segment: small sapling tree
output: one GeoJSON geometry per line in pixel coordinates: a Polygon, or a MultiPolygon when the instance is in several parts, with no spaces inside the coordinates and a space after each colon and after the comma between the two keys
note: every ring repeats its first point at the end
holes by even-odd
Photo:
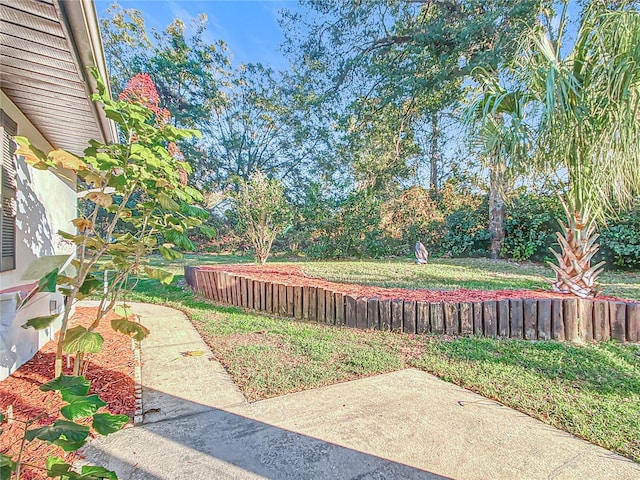
{"type": "Polygon", "coordinates": [[[277,234],[283,231],[291,220],[292,216],[291,210],[284,195],[284,187],[278,180],[266,178],[261,172],[257,171],[251,175],[250,180],[241,182],[239,191],[234,198],[234,203],[239,225],[255,249],[256,262],[264,266],[270,253],[271,247],[277,234]]]}
{"type": "MultiPolygon", "coordinates": [[[[201,193],[187,184],[187,176],[191,169],[181,156],[175,142],[198,135],[199,131],[179,129],[170,125],[168,112],[158,106],[158,94],[149,76],[137,75],[118,99],[112,99],[95,69],[91,70],[98,83],[98,93],[92,99],[101,103],[107,116],[115,122],[121,135],[121,143],[109,144],[91,141],[82,158],[62,150],[55,150],[47,154],[37,149],[25,137],[15,137],[19,147],[15,153],[35,168],[46,170],[73,171],[78,179],[80,216],[73,220],[77,232],[58,232],[76,245],[76,256],[64,273],[57,268],[46,274],[22,305],[39,291],[55,291],[56,285],[67,297],[57,347],[55,363],[55,376],[61,375],[63,353],[75,355],[74,375],[81,374],[84,354],[100,352],[103,340],[96,330],[106,313],[114,308],[119,317],[110,323],[113,329],[141,341],[148,333],[145,327],[131,320],[131,310],[124,304],[115,306],[123,292],[133,287],[131,279],[143,273],[164,283],[171,283],[172,273],[148,265],[147,256],[156,250],[166,259],[174,260],[183,256],[178,249],[188,249],[194,247],[186,234],[188,230],[199,226],[209,216],[205,210],[192,204],[202,200],[201,193]],[[101,296],[95,319],[89,327],[70,325],[70,310],[76,301],[99,292],[101,296]],[[105,270],[109,272],[108,288],[102,288],[105,270]]],[[[56,316],[31,319],[24,326],[39,329],[48,327],[56,316]]]]}

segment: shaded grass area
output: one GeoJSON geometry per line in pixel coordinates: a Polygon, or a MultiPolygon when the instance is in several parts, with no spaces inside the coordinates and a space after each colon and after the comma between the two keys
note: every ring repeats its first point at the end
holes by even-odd
{"type": "Polygon", "coordinates": [[[491,398],[564,430],[640,462],[640,346],[609,343],[580,346],[567,345],[556,342],[533,342],[471,338],[457,338],[410,335],[387,332],[354,330],[247,313],[237,308],[216,306],[173,284],[167,288],[154,280],[142,280],[134,293],[134,300],[165,304],[184,311],[248,399],[257,400],[408,367],[418,368],[491,398]]]}
{"type": "MultiPolygon", "coordinates": [[[[497,261],[483,258],[445,259],[433,259],[428,265],[416,265],[411,258],[405,259],[349,261],[324,261],[314,262],[295,259],[296,263],[300,264],[307,275],[336,282],[396,288],[450,290],[462,288],[481,290],[524,289],[548,289],[553,276],[551,269],[541,265],[525,262],[519,263],[501,260],[497,261]]],[[[185,265],[194,266],[216,264],[253,263],[253,258],[249,256],[233,256],[202,254],[186,254],[182,260],[169,263],[159,256],[152,257],[152,265],[170,270],[175,274],[182,274],[185,265]]],[[[607,295],[640,300],[640,272],[606,272],[599,278],[603,288],[603,294],[607,295]]],[[[279,258],[270,259],[269,263],[290,263],[293,259],[279,258]]]]}

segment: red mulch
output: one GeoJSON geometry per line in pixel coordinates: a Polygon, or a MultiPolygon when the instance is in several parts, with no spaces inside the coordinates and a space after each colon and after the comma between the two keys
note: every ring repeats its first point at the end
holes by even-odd
{"type": "MultiPolygon", "coordinates": [[[[135,361],[130,338],[111,329],[110,320],[116,316],[112,312],[102,322],[97,331],[104,337],[103,352],[85,356],[89,363],[85,377],[91,381],[90,393],[99,395],[108,405],[102,410],[114,414],[125,414],[133,417],[135,410],[135,386],[134,373],[135,361]]],[[[5,411],[12,405],[14,419],[29,420],[45,411],[45,415],[35,424],[29,428],[35,428],[53,423],[58,417],[59,409],[64,405],[57,392],[43,392],[38,389],[40,385],[53,379],[56,342],[50,341],[28,362],[6,379],[0,382],[0,410],[5,411]]],[[[53,455],[58,456],[71,463],[80,456],[74,452],[66,453],[59,448],[39,441],[34,441],[28,445],[23,456],[23,462],[43,467],[48,456],[53,455]]],[[[17,453],[23,432],[23,424],[16,422],[2,425],[4,431],[0,437],[0,452],[11,455],[17,453]]],[[[77,308],[72,324],[88,326],[95,317],[95,308],[77,308]]],[[[45,470],[27,469],[22,477],[26,480],[43,479],[47,478],[45,470]]],[[[65,368],[64,374],[71,375],[73,370],[65,368]]]]}
{"type": "MultiPolygon", "coordinates": [[[[304,272],[301,265],[287,264],[268,264],[263,266],[248,264],[202,266],[201,269],[223,271],[243,275],[254,280],[269,281],[275,283],[282,283],[293,286],[314,286],[333,290],[332,291],[357,297],[361,297],[396,300],[435,302],[477,302],[494,300],[517,299],[564,299],[566,295],[555,293],[549,290],[529,290],[525,289],[511,290],[474,290],[462,288],[451,290],[438,290],[391,288],[338,283],[307,276],[304,272]]],[[[598,299],[629,301],[600,295],[598,299]]]]}

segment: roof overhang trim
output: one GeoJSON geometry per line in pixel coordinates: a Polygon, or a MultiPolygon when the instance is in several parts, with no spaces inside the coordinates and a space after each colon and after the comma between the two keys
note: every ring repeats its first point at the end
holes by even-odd
{"type": "MultiPolygon", "coordinates": [[[[87,96],[90,100],[92,94],[97,92],[97,83],[88,70],[88,66],[95,66],[109,89],[108,71],[104,55],[97,14],[93,0],[55,0],[55,5],[60,13],[60,17],[71,46],[74,50],[73,55],[79,71],[83,78],[87,96]]],[[[115,125],[111,120],[107,118],[103,109],[95,102],[90,102],[94,117],[98,119],[99,125],[105,140],[115,142],[118,137],[115,125]]]]}

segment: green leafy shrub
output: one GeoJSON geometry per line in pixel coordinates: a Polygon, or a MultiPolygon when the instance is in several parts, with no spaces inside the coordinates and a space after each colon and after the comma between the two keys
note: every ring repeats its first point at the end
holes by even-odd
{"type": "Polygon", "coordinates": [[[295,254],[302,252],[313,258],[323,258],[331,256],[331,248],[326,246],[326,243],[335,223],[336,209],[336,201],[328,194],[327,189],[320,182],[312,182],[306,187],[293,212],[292,222],[290,227],[283,232],[280,249],[295,254]]]}
{"type": "Polygon", "coordinates": [[[366,190],[357,190],[349,194],[341,203],[334,213],[323,221],[321,228],[309,243],[305,251],[310,256],[314,258],[363,258],[368,257],[377,258],[389,255],[389,245],[380,226],[381,220],[381,202],[379,198],[366,190]]]}
{"type": "Polygon", "coordinates": [[[234,198],[234,208],[238,221],[238,225],[254,248],[257,262],[261,265],[265,264],[270,253],[273,242],[277,234],[281,232],[291,222],[291,210],[284,195],[284,188],[281,182],[266,177],[258,171],[253,174],[249,180],[241,182],[240,190],[234,198]]]}
{"type": "Polygon", "coordinates": [[[378,198],[365,190],[356,191],[349,195],[336,215],[335,222],[331,236],[333,249],[332,256],[339,258],[355,257],[360,258],[369,256],[374,257],[379,256],[382,250],[379,239],[382,234],[379,228],[380,222],[380,202],[378,198]]]}
{"type": "Polygon", "coordinates": [[[618,267],[630,269],[636,268],[640,268],[640,204],[634,208],[622,214],[616,223],[612,223],[606,228],[602,232],[600,239],[601,251],[604,258],[608,263],[618,267]]]}
{"type": "Polygon", "coordinates": [[[486,195],[472,192],[469,186],[460,182],[455,179],[451,179],[444,184],[437,197],[437,203],[445,220],[440,224],[436,223],[431,228],[439,228],[442,240],[440,245],[433,249],[433,253],[448,256],[487,256],[490,237],[487,226],[488,199],[486,195]]]}
{"type": "Polygon", "coordinates": [[[562,207],[556,196],[528,193],[522,193],[514,198],[507,206],[505,220],[505,240],[501,254],[517,261],[528,260],[545,261],[549,255],[549,249],[555,242],[555,233],[559,227],[557,219],[562,217],[562,207]]]}
{"type": "Polygon", "coordinates": [[[486,256],[489,248],[490,235],[487,226],[486,209],[474,209],[470,207],[463,207],[446,216],[446,232],[443,239],[442,248],[443,255],[449,254],[454,257],[467,256],[486,256]]]}
{"type": "MultiPolygon", "coordinates": [[[[46,406],[39,415],[27,420],[13,419],[12,421],[23,425],[23,436],[20,451],[14,456],[0,454],[0,478],[5,479],[13,478],[19,480],[23,472],[22,455],[26,444],[37,441],[55,445],[67,452],[76,451],[85,445],[92,431],[100,435],[107,435],[122,429],[129,421],[128,415],[113,415],[99,410],[107,404],[97,395],[89,395],[90,383],[84,376],[68,376],[62,375],[38,387],[43,391],[57,391],[65,403],[60,409],[57,420],[49,425],[34,427],[43,415],[48,414],[46,406]]],[[[64,480],[118,480],[115,473],[99,466],[82,466],[80,473],[73,471],[71,466],[58,457],[47,457],[46,476],[50,478],[60,478],[64,480]]],[[[0,425],[7,420],[6,416],[0,411],[0,425]]]]}

